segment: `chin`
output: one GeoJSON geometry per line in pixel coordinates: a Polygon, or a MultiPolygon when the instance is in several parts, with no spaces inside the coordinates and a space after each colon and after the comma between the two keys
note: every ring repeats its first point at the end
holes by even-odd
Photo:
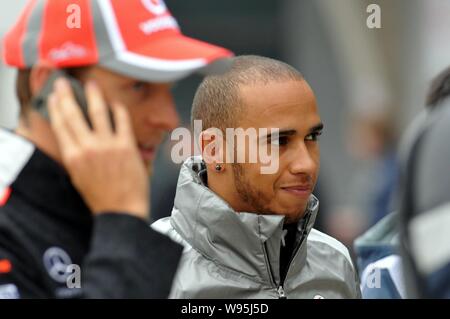
{"type": "Polygon", "coordinates": [[[284,211],[286,212],[282,215],[285,215],[286,216],[286,220],[289,222],[295,222],[299,220],[304,217],[307,205],[305,204],[306,205],[297,206],[294,208],[292,208],[284,211]]]}

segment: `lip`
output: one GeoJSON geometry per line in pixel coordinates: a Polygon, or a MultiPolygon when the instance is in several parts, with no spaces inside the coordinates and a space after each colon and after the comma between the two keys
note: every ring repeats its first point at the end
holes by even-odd
{"type": "Polygon", "coordinates": [[[281,187],[282,190],[287,192],[292,195],[299,197],[305,198],[310,196],[312,192],[312,186],[310,185],[293,185],[295,186],[291,186],[281,187]]]}
{"type": "Polygon", "coordinates": [[[154,159],[156,155],[156,147],[152,146],[146,146],[138,145],[139,151],[142,159],[147,162],[150,161],[154,160],[154,159]]]}

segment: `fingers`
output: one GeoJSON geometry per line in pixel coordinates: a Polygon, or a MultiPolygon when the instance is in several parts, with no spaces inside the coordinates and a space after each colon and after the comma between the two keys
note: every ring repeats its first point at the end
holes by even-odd
{"type": "Polygon", "coordinates": [[[112,106],[113,113],[117,136],[123,141],[127,143],[135,143],[134,139],[134,135],[132,130],[131,121],[127,110],[122,104],[118,103],[113,103],[112,106]]]}
{"type": "Polygon", "coordinates": [[[112,127],[110,121],[108,110],[108,106],[106,104],[98,86],[94,82],[90,81],[86,86],[86,94],[88,105],[88,109],[89,117],[92,123],[95,132],[101,135],[112,135],[112,127]]]}
{"type": "Polygon", "coordinates": [[[77,143],[76,143],[74,138],[68,129],[65,123],[62,112],[60,111],[60,107],[58,104],[58,99],[55,93],[52,93],[48,99],[48,107],[51,125],[54,132],[61,151],[62,152],[63,158],[67,158],[70,154],[74,152],[77,147],[77,143]]]}
{"type": "Polygon", "coordinates": [[[59,121],[56,134],[60,133],[66,137],[69,133],[74,142],[79,143],[84,140],[88,140],[90,136],[90,129],[83,115],[81,110],[76,101],[69,83],[64,79],[59,79],[55,81],[55,89],[52,109],[53,113],[53,117],[59,121]]]}
{"type": "Polygon", "coordinates": [[[49,98],[49,111],[53,129],[55,133],[63,153],[75,151],[84,145],[88,146],[100,138],[104,142],[114,136],[117,136],[124,145],[135,145],[135,140],[130,117],[126,108],[122,105],[118,103],[113,103],[112,108],[115,125],[116,134],[114,134],[111,123],[109,110],[98,87],[95,83],[91,82],[86,85],[86,96],[88,104],[89,117],[91,121],[93,129],[91,130],[79,106],[78,106],[68,81],[64,79],[58,79],[55,83],[55,90],[49,98]]]}

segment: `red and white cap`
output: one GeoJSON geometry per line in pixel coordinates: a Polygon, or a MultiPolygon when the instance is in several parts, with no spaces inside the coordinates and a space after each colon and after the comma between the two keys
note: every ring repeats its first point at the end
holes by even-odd
{"type": "Polygon", "coordinates": [[[168,10],[163,0],[30,0],[17,23],[6,35],[3,41],[3,58],[6,64],[20,68],[30,67],[38,63],[44,63],[55,68],[62,68],[97,64],[123,75],[151,82],[168,82],[178,80],[194,72],[208,74],[222,71],[230,63],[228,58],[233,55],[229,50],[185,36],[181,33],[177,22],[168,10]]]}

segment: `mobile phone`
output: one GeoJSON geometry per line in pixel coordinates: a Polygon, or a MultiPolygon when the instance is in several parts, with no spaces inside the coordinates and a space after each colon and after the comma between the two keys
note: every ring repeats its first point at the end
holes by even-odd
{"type": "MultiPolygon", "coordinates": [[[[32,103],[33,107],[45,118],[49,121],[49,116],[47,104],[49,95],[53,92],[54,88],[54,84],[57,79],[63,77],[69,82],[76,101],[80,108],[84,117],[88,124],[91,129],[92,125],[88,113],[88,106],[86,97],[84,89],[82,83],[77,79],[71,76],[62,70],[58,69],[53,71],[46,83],[37,96],[33,98],[32,103]]],[[[111,125],[114,131],[113,115],[110,108],[108,107],[111,125]]]]}
{"type": "Polygon", "coordinates": [[[75,98],[77,103],[80,107],[82,112],[90,127],[92,127],[89,119],[88,112],[88,107],[86,98],[83,87],[80,81],[69,75],[62,70],[54,70],[47,81],[44,86],[38,94],[38,95],[33,98],[32,102],[33,106],[44,118],[49,119],[48,106],[47,108],[48,99],[49,95],[53,92],[54,88],[54,84],[57,79],[63,77],[69,82],[73,92],[75,98]]]}

